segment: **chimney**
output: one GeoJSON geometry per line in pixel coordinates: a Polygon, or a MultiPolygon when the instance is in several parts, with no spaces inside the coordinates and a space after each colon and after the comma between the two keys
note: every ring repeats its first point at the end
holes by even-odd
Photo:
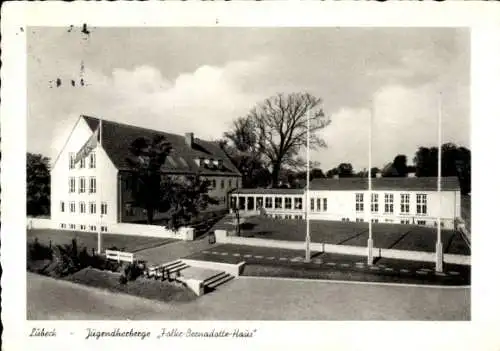
{"type": "Polygon", "coordinates": [[[185,141],[188,147],[191,148],[192,148],[194,141],[194,133],[190,132],[191,133],[185,133],[185,141]]]}

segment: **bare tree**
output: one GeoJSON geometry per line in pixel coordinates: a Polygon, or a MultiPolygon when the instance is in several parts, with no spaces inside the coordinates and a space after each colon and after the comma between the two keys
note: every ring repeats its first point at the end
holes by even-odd
{"type": "Polygon", "coordinates": [[[326,142],[316,133],[330,124],[330,118],[326,116],[320,107],[322,100],[307,93],[293,93],[288,95],[280,94],[267,99],[251,110],[245,119],[237,123],[242,123],[246,130],[252,131],[253,137],[241,140],[245,142],[251,142],[253,151],[258,152],[264,162],[272,168],[272,187],[278,186],[280,171],[285,167],[297,168],[305,165],[304,160],[299,157],[299,153],[307,144],[307,121],[308,115],[310,120],[310,146],[312,150],[321,147],[326,147],[326,142]]]}

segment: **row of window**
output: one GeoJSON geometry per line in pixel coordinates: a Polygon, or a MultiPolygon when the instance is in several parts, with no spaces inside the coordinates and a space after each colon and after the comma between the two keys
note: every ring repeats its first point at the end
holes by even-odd
{"type": "MultiPolygon", "coordinates": [[[[91,193],[96,193],[96,177],[91,176],[93,177],[89,177],[88,182],[86,177],[78,177],[78,193],[84,193],[88,190],[88,192],[91,193]],[[87,183],[88,185],[88,189],[87,188],[87,183]]],[[[69,177],[69,193],[75,193],[76,191],[77,178],[73,177],[69,177]]]]}
{"type": "Polygon", "coordinates": [[[248,197],[240,196],[239,198],[232,197],[232,206],[234,208],[236,199],[238,199],[238,208],[241,210],[251,210],[263,208],[268,209],[283,209],[281,208],[290,209],[301,210],[303,205],[301,197],[284,197],[286,198],[278,197],[265,197],[265,202],[263,202],[264,198],[262,197],[256,197],[254,201],[254,196],[248,197]]]}
{"type": "MultiPolygon", "coordinates": [[[[424,220],[417,220],[416,223],[418,225],[428,225],[429,223],[428,221],[424,220]]],[[[400,219],[400,224],[411,224],[410,219],[400,219]]],[[[393,223],[396,222],[392,219],[384,219],[385,224],[386,223],[393,223]]],[[[364,222],[366,221],[362,218],[356,218],[355,222],[364,222]]],[[[371,221],[373,223],[379,223],[379,219],[375,218],[372,218],[371,221]]],[[[346,222],[350,222],[350,218],[342,218],[341,221],[346,222]]],[[[437,222],[435,220],[434,222],[434,226],[437,226],[437,222]]],[[[444,223],[442,221],[441,223],[441,227],[444,227],[444,223]]]]}
{"type": "MultiPolygon", "coordinates": [[[[96,214],[96,211],[97,207],[96,202],[92,201],[88,203],[88,213],[92,214],[96,214]]],[[[87,203],[80,200],[79,205],[79,214],[83,214],[87,213],[87,203]]],[[[76,202],[74,201],[69,201],[68,203],[68,207],[69,213],[76,213],[76,202]]],[[[107,209],[108,207],[106,202],[101,202],[101,212],[99,212],[103,215],[107,215],[107,209]]],[[[66,213],[66,204],[63,200],[60,203],[60,211],[64,213],[65,211],[66,213]]]]}
{"type": "MultiPolygon", "coordinates": [[[[89,163],[88,161],[89,168],[96,168],[96,156],[95,152],[91,152],[88,156],[87,158],[82,158],[79,162],[79,169],[86,168],[86,160],[88,157],[89,163]]],[[[75,169],[76,165],[75,161],[76,155],[73,151],[69,155],[69,169],[75,169]]]]}
{"type": "Polygon", "coordinates": [[[280,219],[294,219],[298,220],[299,219],[303,219],[303,216],[301,215],[287,215],[275,214],[273,215],[268,215],[269,218],[280,219]]]}
{"type": "Polygon", "coordinates": [[[310,207],[311,211],[327,211],[328,207],[327,206],[327,200],[326,198],[320,199],[322,198],[311,198],[310,201],[310,207]],[[323,204],[323,206],[320,205],[323,204]],[[316,203],[316,207],[315,205],[316,203]]]}
{"type": "MultiPolygon", "coordinates": [[[[427,194],[417,194],[416,196],[417,214],[427,214],[427,194]]],[[[405,214],[410,213],[410,194],[400,194],[400,213],[405,214]]],[[[384,213],[394,213],[394,194],[384,194],[384,213]]],[[[356,212],[364,212],[364,193],[358,193],[354,195],[356,200],[355,204],[356,212]]],[[[379,194],[371,194],[371,212],[379,212],[379,194]]]]}
{"type": "MultiPolygon", "coordinates": [[[[87,231],[87,227],[89,231],[97,232],[97,226],[95,225],[84,225],[82,224],[78,226],[76,224],[72,224],[60,223],[60,228],[63,229],[79,230],[83,231],[87,231]]],[[[107,232],[108,230],[107,226],[101,226],[101,232],[107,232]]]]}

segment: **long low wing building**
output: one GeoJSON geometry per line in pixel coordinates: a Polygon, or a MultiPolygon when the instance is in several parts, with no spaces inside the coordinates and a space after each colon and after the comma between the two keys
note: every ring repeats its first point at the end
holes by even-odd
{"type": "Polygon", "coordinates": [[[442,177],[441,182],[441,193],[437,188],[437,178],[433,177],[403,178],[372,178],[372,195],[369,199],[368,178],[315,179],[310,182],[309,191],[309,204],[304,204],[306,198],[304,189],[236,189],[231,194],[231,206],[237,206],[240,212],[249,214],[263,212],[268,216],[275,218],[294,219],[304,219],[307,205],[309,219],[354,222],[365,222],[371,220],[376,223],[388,223],[411,224],[427,226],[437,226],[438,217],[441,217],[442,228],[454,229],[456,221],[460,216],[461,212],[460,193],[460,185],[457,177],[442,177]]]}

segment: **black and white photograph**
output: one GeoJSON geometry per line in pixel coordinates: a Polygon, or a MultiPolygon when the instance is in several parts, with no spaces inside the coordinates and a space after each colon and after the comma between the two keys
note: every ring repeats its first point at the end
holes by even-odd
{"type": "Polygon", "coordinates": [[[27,161],[27,319],[268,320],[470,320],[471,235],[470,230],[471,170],[469,93],[470,37],[466,28],[103,28],[84,26],[27,28],[28,78],[27,161]]]}
{"type": "Polygon", "coordinates": [[[0,124],[2,347],[9,349],[205,349],[236,350],[305,348],[319,350],[498,350],[497,326],[500,321],[496,259],[500,242],[495,227],[500,184],[494,179],[498,171],[498,78],[500,74],[497,13],[485,2],[430,4],[355,2],[170,2],[160,3],[22,3],[3,8],[0,124]]]}

